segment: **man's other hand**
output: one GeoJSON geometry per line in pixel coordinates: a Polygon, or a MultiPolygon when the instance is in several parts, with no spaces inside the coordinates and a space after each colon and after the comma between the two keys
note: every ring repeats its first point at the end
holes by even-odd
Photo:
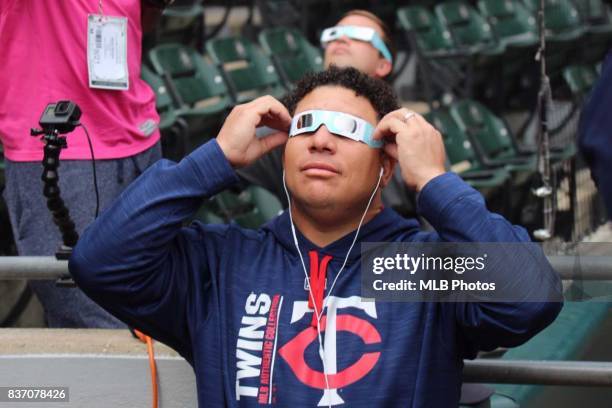
{"type": "Polygon", "coordinates": [[[250,102],[235,106],[226,119],[217,137],[217,141],[231,165],[236,169],[250,164],[266,153],[278,146],[286,143],[291,122],[291,117],[285,106],[273,97],[268,95],[256,99],[250,102]],[[278,131],[263,138],[256,138],[255,131],[258,126],[266,126],[278,131]]]}
{"type": "Polygon", "coordinates": [[[377,140],[382,140],[386,142],[384,148],[386,153],[399,162],[402,178],[409,188],[419,191],[432,179],[437,176],[445,173],[445,151],[441,134],[421,116],[406,109],[402,108],[387,114],[377,125],[373,138],[377,140]]]}

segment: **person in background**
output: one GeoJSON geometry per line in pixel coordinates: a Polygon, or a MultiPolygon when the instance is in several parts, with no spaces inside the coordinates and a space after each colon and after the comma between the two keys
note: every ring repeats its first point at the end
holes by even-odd
{"type": "MultiPolygon", "coordinates": [[[[336,25],[323,31],[321,38],[321,44],[324,49],[324,67],[327,68],[332,65],[339,67],[353,67],[368,75],[376,78],[385,79],[392,73],[396,51],[390,29],[385,22],[369,11],[356,9],[348,12],[342,16],[336,25]],[[370,29],[374,33],[367,33],[370,29]]],[[[282,183],[282,147],[279,147],[249,166],[238,170],[239,176],[248,182],[262,186],[272,192],[283,203],[283,207],[288,206],[282,183]]],[[[400,174],[396,172],[383,193],[383,202],[406,216],[415,216],[415,195],[405,187],[400,174]]],[[[261,134],[262,130],[257,133],[261,134]]]]}
{"type": "MultiPolygon", "coordinates": [[[[49,256],[55,254],[62,242],[59,232],[46,205],[41,178],[42,170],[43,144],[38,138],[30,137],[30,128],[36,127],[43,111],[49,103],[65,100],[75,102],[82,110],[81,122],[89,131],[95,157],[101,209],[105,208],[122,190],[146,168],[160,158],[160,138],[154,93],[146,83],[140,79],[142,37],[145,26],[152,26],[169,0],[79,0],[67,1],[45,0],[0,0],[0,38],[2,42],[2,63],[0,67],[0,140],[3,144],[6,166],[6,187],[4,193],[19,256],[49,256]]],[[[61,194],[79,233],[94,219],[96,204],[92,171],[92,158],[84,129],[80,127],[67,136],[68,147],[61,152],[59,171],[61,194]]],[[[43,305],[47,324],[51,327],[125,327],[122,323],[103,310],[76,288],[57,287],[53,281],[30,281],[30,285],[43,305]]]]}

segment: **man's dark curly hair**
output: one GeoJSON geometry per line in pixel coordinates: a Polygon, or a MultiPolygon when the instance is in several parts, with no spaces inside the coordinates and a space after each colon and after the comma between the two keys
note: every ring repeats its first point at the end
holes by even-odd
{"type": "Polygon", "coordinates": [[[332,65],[327,70],[316,73],[308,74],[301,79],[296,85],[296,87],[285,96],[282,101],[287,108],[290,114],[294,115],[297,105],[304,97],[315,89],[322,86],[339,86],[354,91],[357,96],[362,96],[369,100],[378,115],[379,120],[388,113],[399,108],[397,98],[391,86],[382,80],[367,75],[352,67],[340,68],[332,65]]]}

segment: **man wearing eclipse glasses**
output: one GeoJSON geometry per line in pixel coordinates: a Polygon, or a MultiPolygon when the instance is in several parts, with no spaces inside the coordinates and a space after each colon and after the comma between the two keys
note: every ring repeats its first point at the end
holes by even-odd
{"type": "Polygon", "coordinates": [[[327,28],[321,33],[320,42],[324,50],[324,65],[327,69],[331,64],[340,67],[353,67],[371,76],[378,78],[386,78],[392,71],[395,54],[395,48],[391,38],[391,32],[387,25],[374,14],[364,10],[352,10],[343,15],[335,26],[327,28]]]}
{"type": "MultiPolygon", "coordinates": [[[[391,37],[390,30],[386,24],[373,13],[363,10],[352,10],[343,15],[335,26],[325,29],[321,34],[320,41],[324,51],[324,66],[353,67],[366,74],[376,78],[385,78],[392,72],[395,50],[391,37]]],[[[262,186],[272,192],[287,206],[282,180],[282,147],[278,147],[251,165],[238,170],[239,176],[248,182],[262,186]]],[[[396,173],[390,180],[383,193],[383,203],[388,206],[397,210],[406,216],[414,216],[415,212],[414,196],[405,188],[400,174],[396,173]]],[[[260,129],[257,134],[261,135],[268,130],[260,129]]]]}
{"type": "MultiPolygon", "coordinates": [[[[81,236],[68,265],[77,284],[92,298],[119,319],[176,349],[195,369],[199,406],[211,407],[275,405],[281,407],[345,406],[350,407],[454,407],[459,401],[463,358],[473,358],[479,350],[516,346],[528,340],[554,320],[561,307],[560,303],[534,302],[439,303],[378,302],[361,298],[361,242],[528,242],[528,233],[487,210],[482,196],[454,174],[444,172],[445,155],[441,135],[420,116],[400,108],[389,85],[351,68],[332,68],[302,79],[282,103],[267,95],[233,109],[217,137],[197,149],[177,164],[163,159],[148,170],[81,236]],[[236,225],[205,225],[197,221],[187,228],[182,226],[199,208],[202,201],[239,181],[235,170],[251,163],[270,150],[284,144],[284,186],[290,208],[258,230],[244,229],[236,225]],[[381,190],[389,181],[398,162],[404,182],[418,192],[418,212],[434,226],[435,232],[422,232],[416,219],[406,219],[382,204],[381,190]],[[256,127],[264,125],[277,131],[265,138],[256,137],[256,127]]],[[[542,296],[560,289],[560,280],[553,271],[519,258],[510,278],[525,296],[542,296]]]]}

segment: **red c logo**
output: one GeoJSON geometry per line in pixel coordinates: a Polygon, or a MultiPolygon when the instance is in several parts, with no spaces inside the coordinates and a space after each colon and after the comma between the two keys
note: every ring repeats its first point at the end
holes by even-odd
{"type": "MultiPolygon", "coordinates": [[[[298,379],[309,386],[320,389],[326,389],[324,373],[313,369],[308,366],[304,358],[304,352],[311,343],[317,339],[317,332],[316,328],[309,326],[279,349],[279,354],[287,362],[298,379]]],[[[338,373],[327,375],[329,387],[334,389],[344,387],[358,381],[371,371],[380,357],[380,352],[370,352],[362,354],[358,361],[338,373]]],[[[375,344],[381,341],[380,335],[376,328],[366,320],[349,315],[339,315],[336,319],[336,331],[347,331],[357,335],[367,344],[375,344]]],[[[320,325],[323,332],[326,326],[326,316],[322,316],[320,325]]]]}

